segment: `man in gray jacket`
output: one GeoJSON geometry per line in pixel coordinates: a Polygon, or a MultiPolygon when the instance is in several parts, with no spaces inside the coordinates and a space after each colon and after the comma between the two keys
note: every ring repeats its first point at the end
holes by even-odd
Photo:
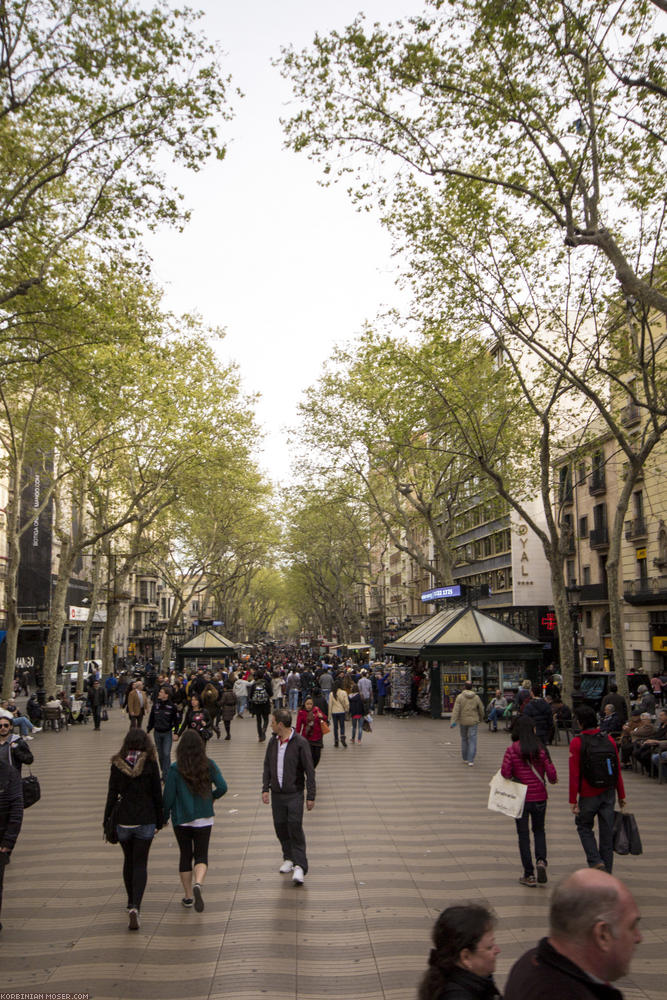
{"type": "Polygon", "coordinates": [[[267,747],[264,763],[262,790],[262,801],[267,806],[271,800],[274,828],[282,847],[283,863],[278,870],[282,874],[292,873],[292,879],[295,885],[302,885],[308,870],[306,851],[306,841],[303,829],[304,783],[306,787],[306,807],[308,811],[313,810],[316,791],[315,774],[310,748],[307,741],[291,727],[291,712],[286,709],[275,709],[271,718],[272,738],[267,747]]]}
{"type": "Polygon", "coordinates": [[[472,688],[472,683],[469,681],[464,684],[464,690],[456,697],[451,718],[451,726],[460,725],[461,735],[461,748],[463,761],[469,766],[473,766],[477,745],[477,728],[479,723],[484,721],[485,714],[482,702],[472,688]]]}

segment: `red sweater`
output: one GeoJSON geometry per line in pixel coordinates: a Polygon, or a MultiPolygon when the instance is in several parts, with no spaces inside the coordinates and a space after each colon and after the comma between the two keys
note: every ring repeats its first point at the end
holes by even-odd
{"type": "MultiPolygon", "coordinates": [[[[571,739],[569,750],[569,804],[576,804],[579,795],[583,797],[592,797],[600,794],[603,789],[591,787],[582,775],[581,777],[581,789],[579,788],[580,780],[580,764],[581,742],[580,736],[576,736],[571,739]]],[[[625,791],[618,752],[615,742],[607,736],[616,754],[618,767],[618,778],[616,788],[619,801],[625,800],[625,791]]],[[[599,728],[583,730],[581,734],[595,734],[600,732],[599,728]]]]}
{"type": "Polygon", "coordinates": [[[506,750],[501,768],[501,775],[507,779],[515,778],[521,783],[527,785],[526,802],[544,801],[548,796],[546,785],[536,777],[531,768],[530,763],[542,777],[546,776],[549,782],[553,784],[557,781],[557,772],[552,762],[544,749],[540,749],[538,759],[529,761],[522,757],[519,740],[512,743],[506,750]]]}

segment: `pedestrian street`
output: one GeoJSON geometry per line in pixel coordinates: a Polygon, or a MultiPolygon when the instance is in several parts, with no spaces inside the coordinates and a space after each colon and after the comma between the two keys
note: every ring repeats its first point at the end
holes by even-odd
{"type": "MultiPolygon", "coordinates": [[[[213,739],[208,747],[229,785],[229,793],[217,802],[203,914],[182,908],[176,843],[171,827],[158,833],[149,858],[149,877],[138,933],[128,933],[120,848],[103,843],[101,827],[111,756],[120,747],[128,719],[115,707],[99,734],[89,725],[39,734],[31,744],[43,799],[25,813],[23,829],[6,874],[0,947],[3,992],[79,993],[100,1000],[167,1000],[172,997],[193,1000],[317,1000],[331,996],[353,1000],[414,1000],[418,980],[426,967],[432,925],[441,909],[457,901],[489,900],[499,916],[497,939],[501,949],[496,978],[501,990],[512,962],[546,933],[549,887],[526,888],[517,882],[521,873],[514,821],[487,811],[488,781],[499,766],[509,737],[481,727],[475,767],[462,765],[458,732],[444,719],[380,717],[362,745],[336,749],[328,735],[317,774],[318,792],[315,809],[304,817],[310,869],[302,889],[277,872],[282,860],[268,807],[261,804],[261,771],[266,744],[258,743],[253,720],[233,720],[231,742],[213,739]]],[[[667,1000],[667,871],[664,842],[667,813],[667,786],[625,771],[628,808],[636,814],[645,849],[642,857],[615,857],[615,872],[631,889],[642,913],[643,942],[636,952],[630,977],[617,983],[627,1000],[667,1000]]],[[[560,783],[551,789],[547,815],[550,883],[584,864],[583,853],[567,803],[567,745],[552,748],[560,783]]]]}

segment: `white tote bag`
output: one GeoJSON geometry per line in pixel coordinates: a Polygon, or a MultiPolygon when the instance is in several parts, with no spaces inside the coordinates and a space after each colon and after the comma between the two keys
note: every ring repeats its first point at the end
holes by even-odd
{"type": "Polygon", "coordinates": [[[513,818],[522,818],[527,789],[527,785],[503,778],[500,769],[493,777],[490,783],[490,790],[488,802],[488,810],[495,811],[513,818]]]}

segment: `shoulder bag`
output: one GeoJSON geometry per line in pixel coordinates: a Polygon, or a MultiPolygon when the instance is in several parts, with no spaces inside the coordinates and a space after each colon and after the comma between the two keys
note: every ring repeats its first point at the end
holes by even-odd
{"type": "Polygon", "coordinates": [[[30,772],[29,776],[22,777],[22,789],[24,810],[28,808],[37,802],[41,797],[41,788],[38,778],[30,772]]]}
{"type": "Polygon", "coordinates": [[[117,844],[118,840],[117,829],[118,817],[122,800],[122,796],[118,795],[116,800],[107,818],[104,823],[104,839],[111,844],[117,844]]]}
{"type": "Polygon", "coordinates": [[[488,810],[499,812],[510,817],[517,819],[522,817],[524,808],[527,786],[521,783],[504,778],[499,769],[491,780],[488,806],[488,810]]]}

